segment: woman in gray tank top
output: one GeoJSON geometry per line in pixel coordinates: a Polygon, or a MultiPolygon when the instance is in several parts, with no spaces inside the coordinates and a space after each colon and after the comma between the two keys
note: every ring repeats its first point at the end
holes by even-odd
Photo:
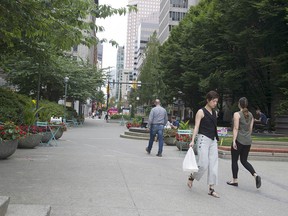
{"type": "Polygon", "coordinates": [[[239,157],[242,164],[251,174],[255,178],[256,184],[256,188],[259,188],[261,185],[261,179],[259,175],[255,171],[252,165],[247,161],[251,146],[252,141],[251,136],[254,120],[253,116],[247,108],[248,106],[248,101],[246,97],[239,98],[238,106],[240,110],[239,112],[235,112],[233,118],[233,142],[231,148],[232,171],[233,179],[232,181],[228,181],[227,184],[233,186],[238,186],[238,161],[239,157]]]}

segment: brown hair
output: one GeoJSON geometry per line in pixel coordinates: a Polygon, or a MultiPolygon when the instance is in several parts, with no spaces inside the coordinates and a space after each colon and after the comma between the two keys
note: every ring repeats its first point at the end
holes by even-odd
{"type": "Polygon", "coordinates": [[[209,91],[206,96],[206,100],[211,101],[211,100],[219,98],[219,96],[217,92],[212,90],[213,91],[209,91]]]}
{"type": "Polygon", "coordinates": [[[239,99],[239,104],[242,109],[242,111],[246,120],[247,122],[249,118],[249,111],[247,107],[248,107],[248,101],[246,97],[243,97],[239,99]]]}

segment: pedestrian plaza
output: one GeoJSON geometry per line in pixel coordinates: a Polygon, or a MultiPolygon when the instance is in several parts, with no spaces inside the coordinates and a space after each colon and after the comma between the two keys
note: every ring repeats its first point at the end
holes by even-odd
{"type": "Polygon", "coordinates": [[[251,160],[256,171],[262,178],[262,185],[260,189],[256,189],[254,179],[239,162],[239,187],[228,186],[225,182],[232,178],[230,159],[219,159],[219,184],[214,188],[220,195],[219,200],[208,195],[208,189],[205,175],[199,182],[195,181],[191,190],[186,185],[188,174],[182,171],[182,164],[185,154],[179,154],[179,150],[174,146],[164,146],[162,158],[155,157],[159,144],[155,142],[150,155],[144,150],[149,141],[120,138],[120,134],[128,129],[118,123],[107,123],[102,119],[86,119],[82,127],[71,127],[57,142],[58,146],[40,146],[33,149],[18,149],[9,159],[0,161],[0,196],[10,196],[10,204],[51,205],[51,216],[185,216],[192,215],[203,216],[207,215],[211,216],[269,216],[273,215],[282,216],[287,215],[288,207],[288,163],[280,161],[251,160]]]}

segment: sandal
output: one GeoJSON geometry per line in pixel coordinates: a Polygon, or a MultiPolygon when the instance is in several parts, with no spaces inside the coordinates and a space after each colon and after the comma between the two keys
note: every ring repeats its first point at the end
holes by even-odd
{"type": "Polygon", "coordinates": [[[210,187],[208,195],[210,195],[216,198],[220,198],[220,197],[215,191],[212,187],[211,189],[210,187]]]}
{"type": "Polygon", "coordinates": [[[194,178],[192,174],[193,173],[191,173],[188,179],[187,186],[190,188],[192,188],[192,183],[193,185],[194,178]]]}

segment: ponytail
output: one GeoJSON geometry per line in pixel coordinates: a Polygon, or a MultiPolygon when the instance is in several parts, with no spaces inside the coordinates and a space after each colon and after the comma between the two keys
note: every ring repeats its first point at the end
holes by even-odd
{"type": "Polygon", "coordinates": [[[248,101],[246,97],[243,97],[239,99],[239,104],[242,109],[242,112],[247,122],[248,122],[249,118],[249,111],[247,107],[248,107],[248,101]]]}

